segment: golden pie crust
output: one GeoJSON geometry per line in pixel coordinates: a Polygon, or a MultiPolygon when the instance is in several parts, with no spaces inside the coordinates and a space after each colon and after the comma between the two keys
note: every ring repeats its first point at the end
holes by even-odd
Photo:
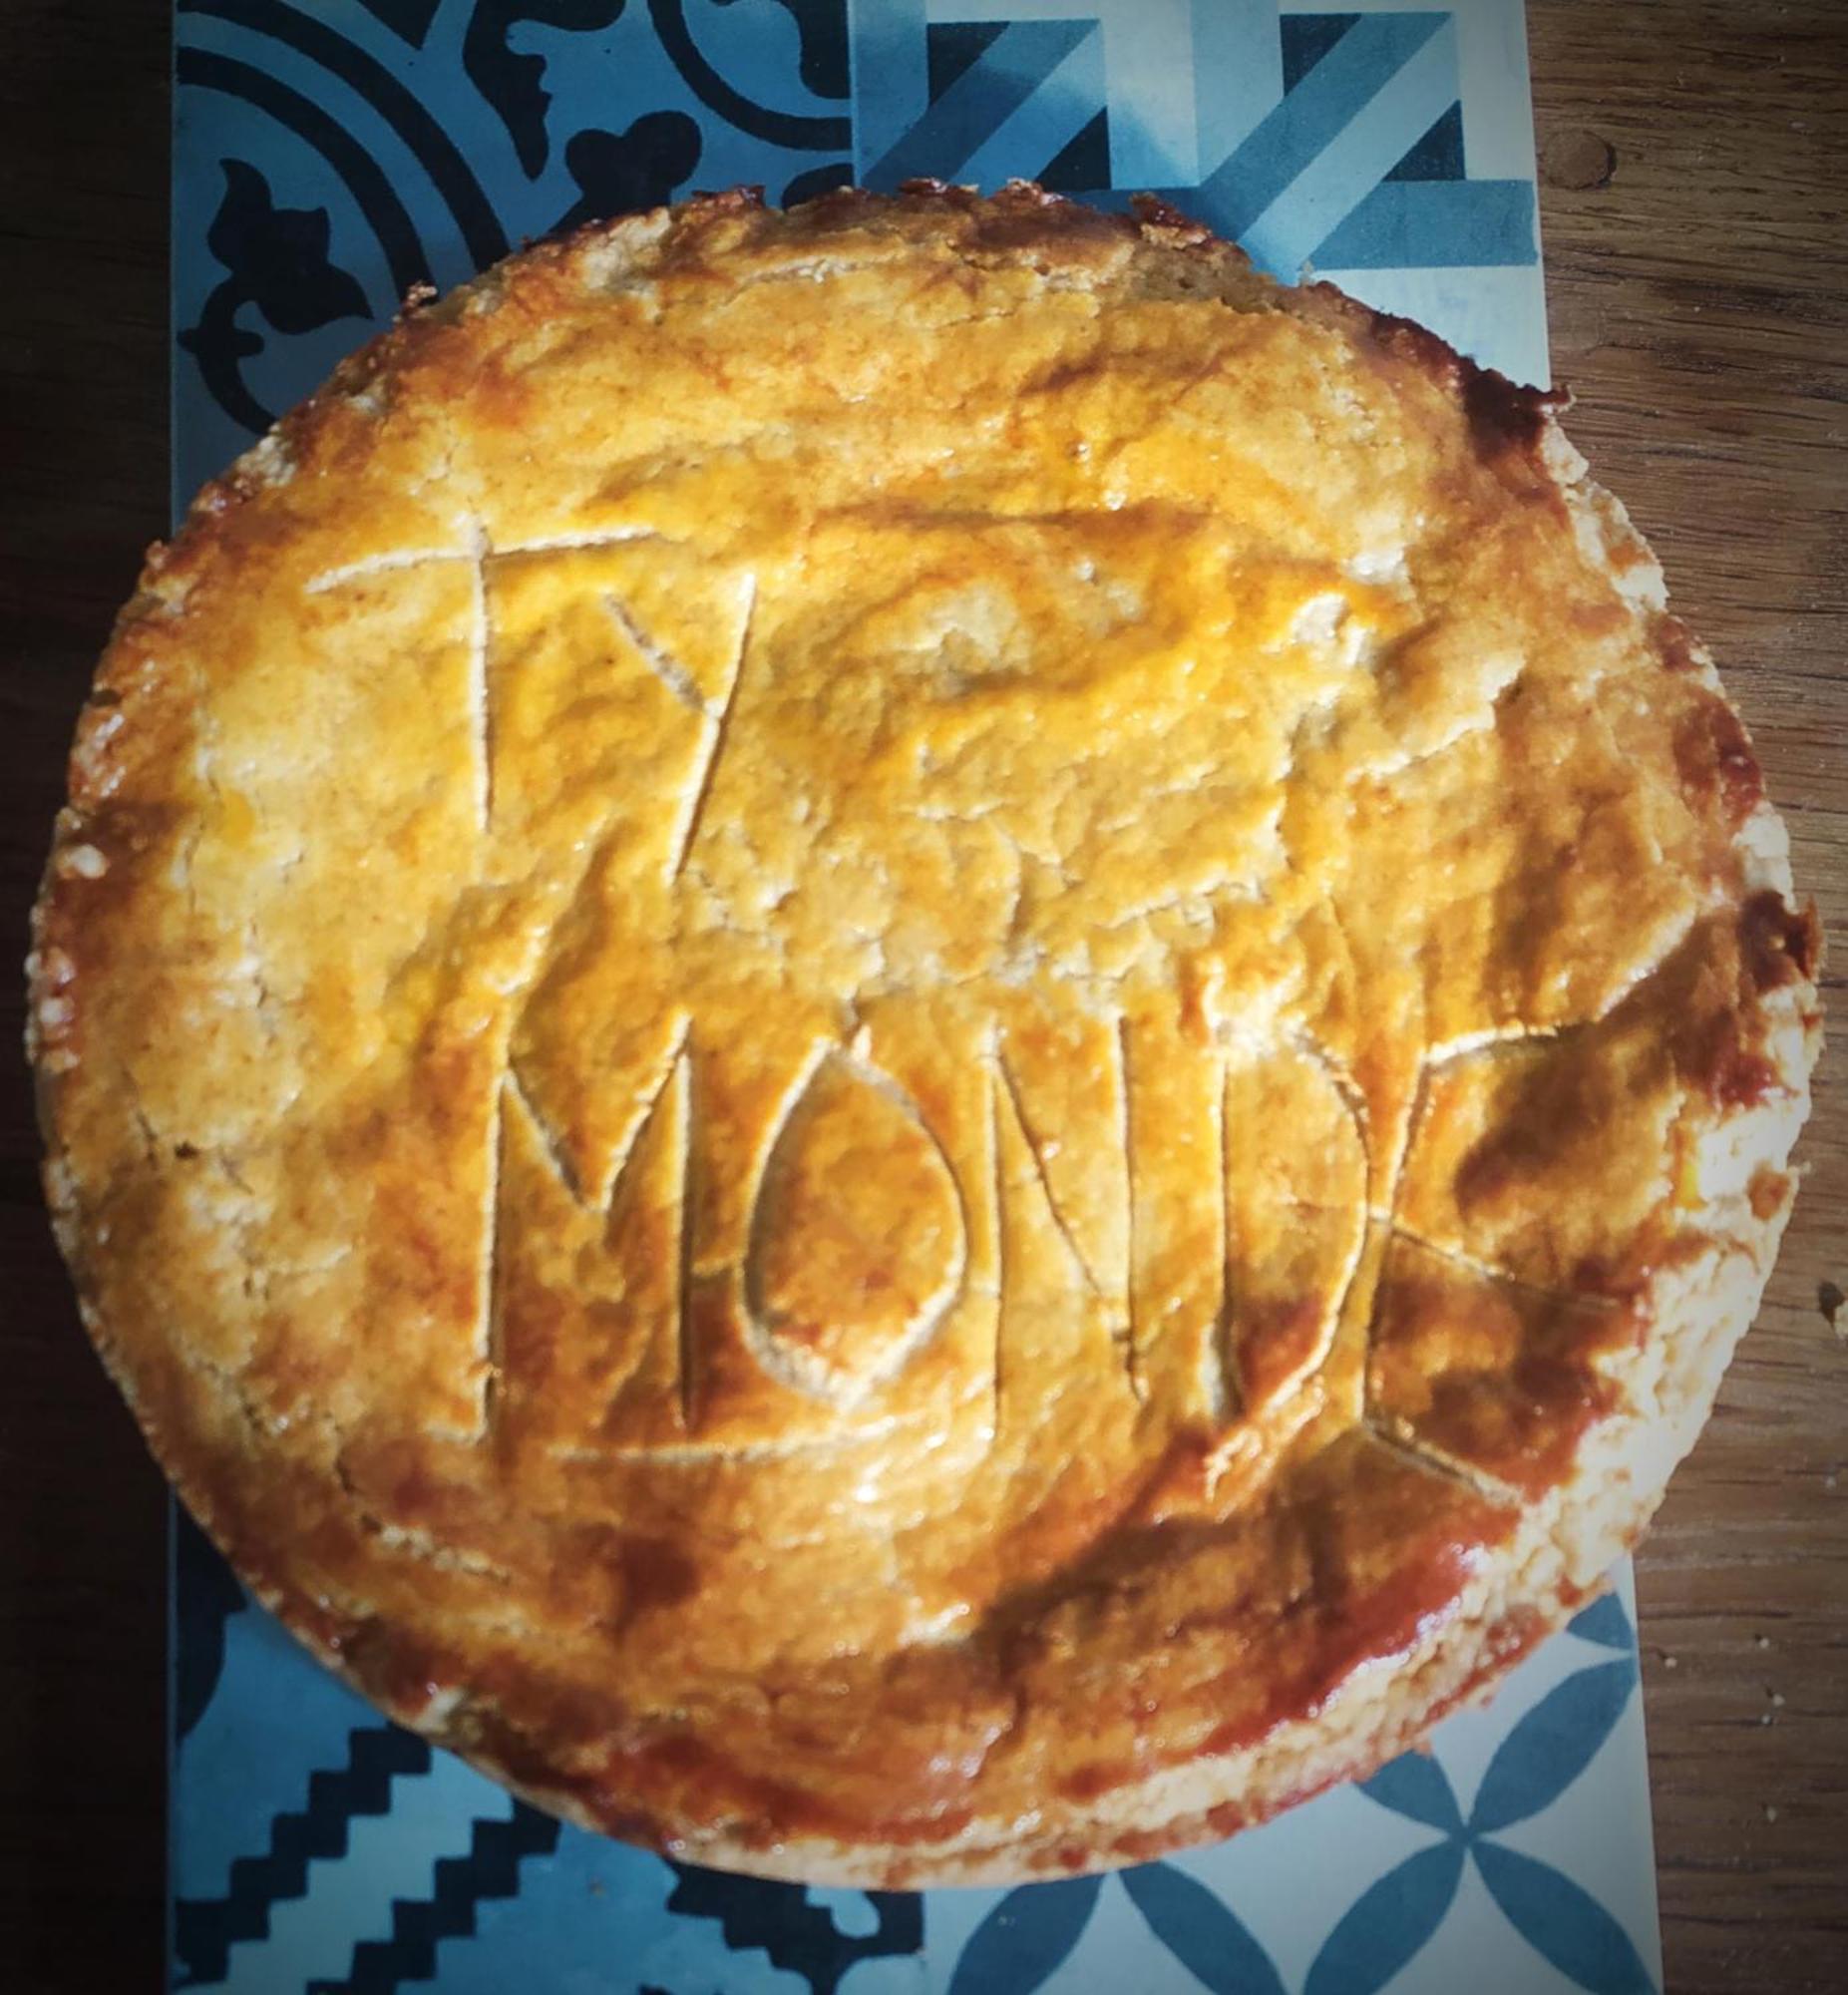
{"type": "Polygon", "coordinates": [[[202,496],[122,616],[82,721],[36,929],[31,1015],[55,1218],[92,1334],[179,1490],[265,1603],[381,1707],[562,1814],[691,1858],[770,1874],[900,1885],[1000,1879],[1123,1862],[1249,1823],[1400,1750],[1559,1624],[1645,1524],[1755,1308],[1786,1217],[1817,1035],[1816,947],[1746,735],[1639,539],[1532,393],[1322,286],[1285,290],[1165,207],[1110,217],[1018,185],[992,200],[928,185],[774,212],[732,194],[544,243],[400,321],[202,496]]]}

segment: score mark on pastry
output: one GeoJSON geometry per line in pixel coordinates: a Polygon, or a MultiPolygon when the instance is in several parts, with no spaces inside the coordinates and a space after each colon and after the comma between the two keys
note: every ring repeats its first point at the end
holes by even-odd
{"type": "Polygon", "coordinates": [[[183,1490],[262,1593],[377,1697],[535,1794],[706,1861],[911,1884],[1133,1860],[1268,1812],[1398,1748],[1545,1630],[1642,1525],[1759,1295],[1795,1185],[1787,1164],[1818,1036],[1814,947],[1742,729],[1662,600],[1654,563],[1556,429],[1553,403],[1320,286],[1287,291],[1167,208],[1105,216],[1016,187],[992,200],[933,187],[773,212],[740,194],[543,243],[448,303],[416,308],[207,495],[124,614],[84,720],[36,931],[32,1016],[56,1217],[99,1342],[183,1490]],[[635,1585],[635,1546],[659,1547],[673,1586],[635,1585]]]}
{"type": "MultiPolygon", "coordinates": [[[[685,1458],[779,1434],[778,1450],[837,1446],[843,1434],[949,1405],[993,1434],[1051,1401],[1069,1376],[1116,1374],[1145,1423],[1224,1439],[1255,1417],[1304,1419],[1324,1404],[1442,1474],[1461,1472],[1390,1399],[1404,1249],[1366,1250],[1371,1169],[1361,1088],[1335,1058],[1284,1031],[1267,1048],[1205,1054],[1145,987],[1137,1019],[1113,1009],[1123,977],[1066,980],[1061,996],[1027,1000],[1001,990],[964,1038],[929,1028],[929,991],[879,994],[924,1017],[930,1093],[954,1092],[953,1066],[984,1073],[993,1108],[947,1147],[916,1099],[879,1067],[858,994],[838,1039],[818,1039],[796,1069],[707,1085],[707,1108],[730,1103],[723,1142],[701,1134],[698,1075],[737,1067],[736,1050],[694,1046],[698,991],[682,982],[683,1021],[636,1036],[628,992],[686,933],[688,900],[712,902],[713,880],[683,881],[732,733],[760,599],[757,574],[713,577],[643,528],[489,544],[387,553],[312,581],[312,593],[446,562],[468,563],[473,577],[471,659],[489,878],[507,876],[546,833],[512,791],[502,822],[494,821],[496,713],[518,747],[562,717],[545,684],[558,626],[599,605],[611,628],[601,710],[572,693],[579,763],[609,751],[645,766],[651,753],[680,796],[670,826],[616,808],[586,826],[590,858],[554,887],[529,990],[513,1020],[487,1189],[479,1341],[483,1431],[515,1445],[533,1408],[560,1402],[559,1352],[574,1352],[585,1404],[603,1409],[576,1440],[685,1458]],[[537,1172],[561,1196],[559,1224],[584,1234],[576,1264],[548,1283],[514,1236],[540,1199],[537,1172]],[[678,631],[697,631],[686,656],[635,609],[617,565],[640,549],[671,572],[678,631]],[[614,985],[630,1029],[587,1059],[577,1037],[614,985]],[[639,900],[624,849],[637,838],[659,841],[663,901],[639,900]],[[753,1114],[762,1163],[749,1186],[723,1182],[708,1152],[734,1157],[753,1114]],[[1137,1155],[1172,1155],[1178,1143],[1203,1153],[1188,1179],[1137,1172],[1137,1155]],[[953,1314],[964,1319],[930,1382],[902,1384],[953,1314]],[[1339,1359],[1339,1330],[1365,1257],[1369,1266],[1352,1355],[1339,1359]],[[987,1188],[986,1249],[970,1240],[971,1186],[987,1188]],[[810,1405],[790,1426],[789,1395],[810,1405]]],[[[1552,1044],[1564,1029],[1500,1027],[1481,1036],[1490,1046],[1552,1044]]],[[[1396,1239],[1391,1185],[1372,1204],[1396,1239]]],[[[803,891],[799,866],[778,887],[779,903],[803,891]]],[[[710,977],[752,970],[720,953],[710,977]]]]}

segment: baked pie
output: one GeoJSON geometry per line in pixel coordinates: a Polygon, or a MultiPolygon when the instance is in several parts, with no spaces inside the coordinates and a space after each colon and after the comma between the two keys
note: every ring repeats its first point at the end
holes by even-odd
{"type": "Polygon", "coordinates": [[[1259,1819],[1411,1744],[1564,1620],[1644,1526],[1755,1308],[1787,1216],[1817,1034],[1816,941],[1744,731],[1638,537],[1556,426],[1556,403],[1323,286],[1284,289],[1167,207],[1109,216],[1017,185],[991,200],[934,185],[772,211],[735,193],[548,241],[404,316],[202,495],[122,615],[82,720],[36,927],[31,1012],[54,1216],[91,1332],[173,1481],[260,1599],[376,1704],[560,1814],[706,1863],[891,1886],[1013,1878],[1131,1861],[1259,1819]]]}

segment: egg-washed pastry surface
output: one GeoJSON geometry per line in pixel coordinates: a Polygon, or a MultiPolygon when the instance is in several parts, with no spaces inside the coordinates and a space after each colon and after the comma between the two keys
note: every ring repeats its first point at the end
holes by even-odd
{"type": "Polygon", "coordinates": [[[1282,289],[1168,209],[1112,218],[1017,188],[991,200],[930,188],[772,212],[725,196],[545,243],[399,322],[201,498],[125,612],[84,715],[37,926],[32,1014],[55,1214],[91,1330],[167,1470],[260,1597],[382,1707],[562,1813],[695,1859],[790,1876],[910,1885],[1055,1873],[1225,1832],[1397,1752],[1560,1623],[1645,1523],[1755,1307],[1786,1215],[1816,1036],[1815,947],[1745,733],[1642,544],[1557,429],[1552,405],[1325,288],[1282,289]]]}

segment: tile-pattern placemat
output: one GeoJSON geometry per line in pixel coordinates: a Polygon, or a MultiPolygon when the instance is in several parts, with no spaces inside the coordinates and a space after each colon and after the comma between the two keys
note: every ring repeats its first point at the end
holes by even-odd
{"type": "Polygon", "coordinates": [[[1304,263],[1380,307],[1418,317],[1518,380],[1544,377],[1546,354],[1523,25],[1519,0],[1470,0],[1456,9],[1303,11],[1269,0],[179,0],[175,157],[176,496],[182,501],[393,311],[413,283],[454,284],[524,239],[587,218],[744,182],[786,200],[852,181],[886,188],[915,173],[991,185],[1013,174],[1106,202],[1153,188],[1293,277],[1304,263]]]}
{"type": "Polygon", "coordinates": [[[1644,1995],[1660,1985],[1647,1785],[1629,1578],[1517,1671],[1491,1709],[1447,1720],[1430,1757],[1407,1755],[1362,1788],[1337,1790],[1230,1842],[1111,1875],[1017,1888],[895,1894],[768,1883],[680,1865],[558,1823],[377,1716],[245,1599],[193,1528],[182,1520],[178,1548],[180,1750],[175,1810],[176,1984],[259,1995],[373,1995],[431,1984],[450,1995],[1365,1995],[1377,1989],[1501,1995],[1644,1995]]]}
{"type": "MultiPolygon", "coordinates": [[[[1520,0],[1309,11],[1257,0],[181,0],[177,52],[174,268],[175,496],[182,501],[389,315],[413,283],[453,284],[523,239],[588,217],[745,181],[787,200],[856,179],[879,188],[919,173],[990,185],[1014,173],[1105,202],[1154,188],[1293,277],[1305,265],[1384,308],[1412,314],[1518,379],[1547,374],[1520,0]]],[[[1519,1670],[1491,1710],[1452,1718],[1435,1748],[1223,1845],[1108,1876],[1003,1890],[880,1893],[769,1884],[674,1864],[561,1825],[382,1720],[295,1648],[182,1518],[176,1530],[175,1984],[266,1995],[433,1987],[452,1995],[1024,1995],[1033,1990],[1347,1995],[1371,1991],[1648,1991],[1661,1983],[1648,1797],[1629,1579],[1519,1670]]]]}

